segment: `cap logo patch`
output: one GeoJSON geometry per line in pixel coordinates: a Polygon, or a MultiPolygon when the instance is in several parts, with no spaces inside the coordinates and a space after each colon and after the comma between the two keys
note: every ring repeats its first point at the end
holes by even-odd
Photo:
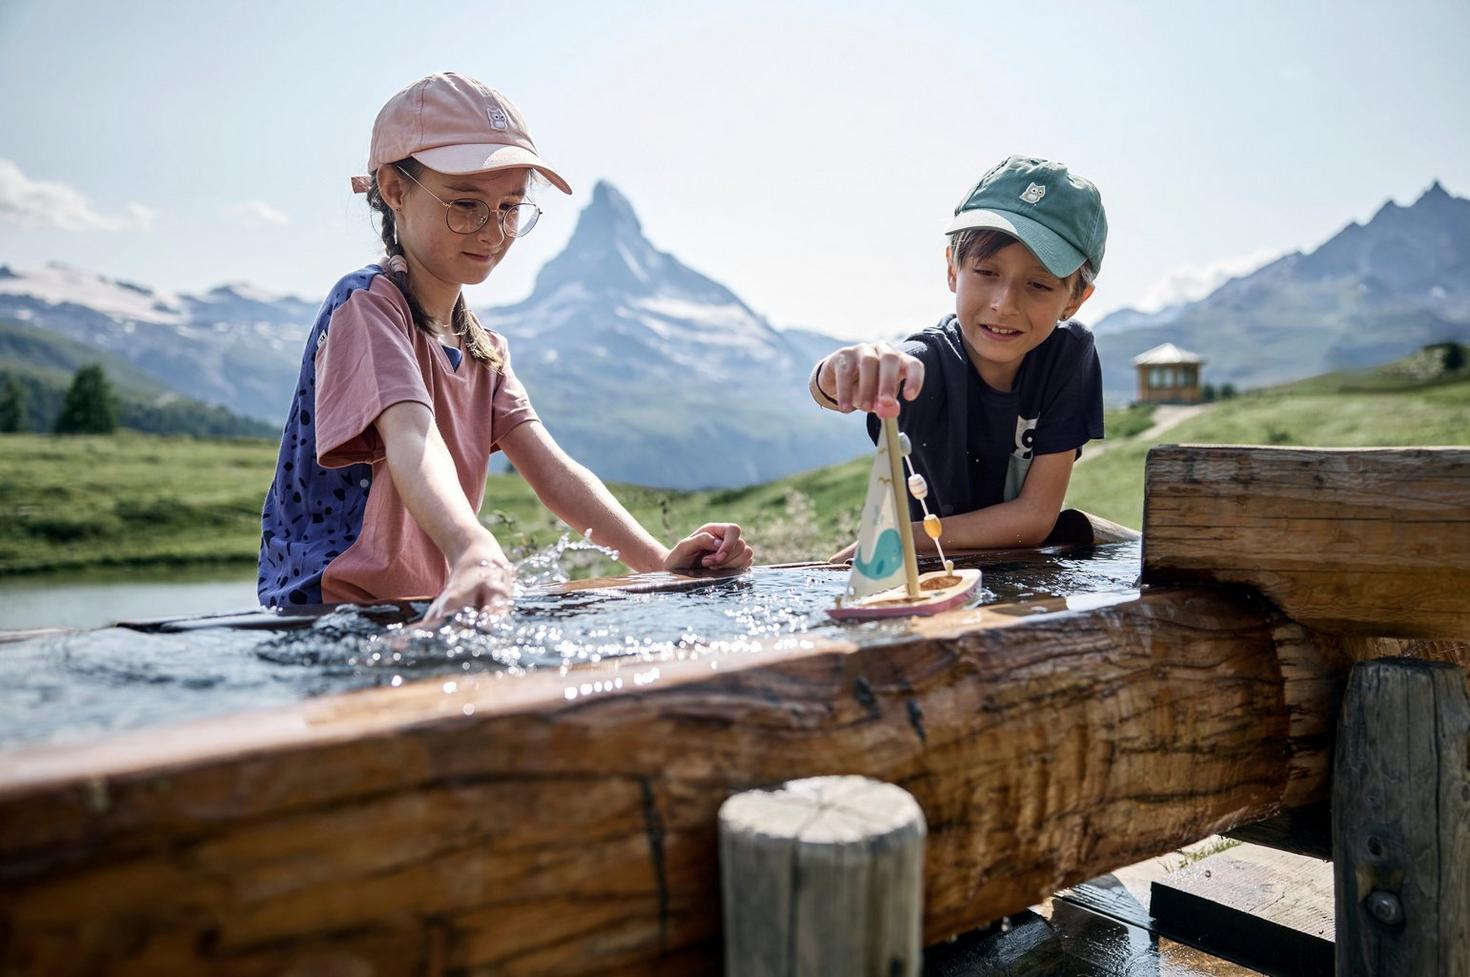
{"type": "Polygon", "coordinates": [[[498,107],[491,107],[488,112],[488,118],[493,128],[500,131],[505,131],[508,127],[508,122],[506,114],[498,107]]]}
{"type": "Polygon", "coordinates": [[[1020,199],[1028,203],[1033,204],[1040,202],[1046,193],[1046,187],[1036,183],[1031,183],[1024,192],[1020,195],[1020,199]]]}

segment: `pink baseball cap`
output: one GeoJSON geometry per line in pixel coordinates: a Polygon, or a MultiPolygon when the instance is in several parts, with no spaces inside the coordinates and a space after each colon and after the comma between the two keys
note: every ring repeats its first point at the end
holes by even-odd
{"type": "MultiPolygon", "coordinates": [[[[373,127],[368,170],[374,175],[381,166],[411,157],[437,172],[459,175],[519,167],[533,168],[563,192],[571,194],[570,185],[539,157],[519,110],[503,95],[470,77],[452,72],[432,74],[413,82],[388,100],[379,113],[373,127]]],[[[356,175],[351,181],[354,192],[366,193],[370,184],[370,177],[356,175]]]]}

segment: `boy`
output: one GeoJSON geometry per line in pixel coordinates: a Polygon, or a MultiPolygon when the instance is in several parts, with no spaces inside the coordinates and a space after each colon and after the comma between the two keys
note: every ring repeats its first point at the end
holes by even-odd
{"type": "MultiPolygon", "coordinates": [[[[868,429],[876,443],[880,417],[896,416],[912,443],[914,469],[925,475],[944,527],[943,545],[955,549],[1039,545],[1056,525],[1074,461],[1086,441],[1103,436],[1100,367],[1090,331],[1071,319],[1090,295],[1104,255],[1107,223],[1098,189],[1054,161],[1012,156],[985,174],[960,204],[948,228],[947,275],[957,306],[934,327],[912,335],[897,349],[885,343],[848,345],[821,360],[813,371],[809,389],[819,405],[843,412],[869,410],[868,429]]],[[[929,542],[917,526],[914,537],[920,546],[929,542]]],[[[911,501],[911,518],[922,518],[918,503],[911,501]]],[[[833,559],[850,557],[851,546],[833,559]]]]}

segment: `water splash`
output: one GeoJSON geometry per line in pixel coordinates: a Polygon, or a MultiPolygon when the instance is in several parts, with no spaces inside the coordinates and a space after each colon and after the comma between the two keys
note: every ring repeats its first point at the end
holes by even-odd
{"type": "Polygon", "coordinates": [[[569,567],[587,566],[600,557],[620,562],[620,552],[592,542],[590,530],[580,538],[564,532],[555,543],[515,561],[516,579],[514,594],[519,598],[538,590],[567,582],[572,578],[569,567]]]}

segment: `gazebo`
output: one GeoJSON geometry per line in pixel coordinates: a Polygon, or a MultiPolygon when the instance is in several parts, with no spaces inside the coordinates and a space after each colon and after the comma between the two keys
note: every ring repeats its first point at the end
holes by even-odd
{"type": "Polygon", "coordinates": [[[1138,372],[1138,403],[1197,403],[1201,401],[1200,370],[1204,362],[1198,355],[1181,349],[1167,342],[1149,349],[1133,359],[1133,363],[1138,372]]]}

